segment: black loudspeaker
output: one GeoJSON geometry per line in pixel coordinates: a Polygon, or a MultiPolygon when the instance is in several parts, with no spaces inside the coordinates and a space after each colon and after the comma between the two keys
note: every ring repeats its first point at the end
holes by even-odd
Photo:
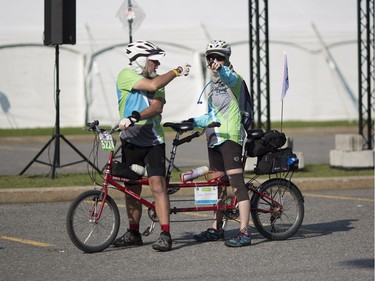
{"type": "Polygon", "coordinates": [[[76,0],[44,0],[45,7],[44,32],[43,41],[44,45],[51,45],[72,44],[72,45],[76,43],[76,0]]]}

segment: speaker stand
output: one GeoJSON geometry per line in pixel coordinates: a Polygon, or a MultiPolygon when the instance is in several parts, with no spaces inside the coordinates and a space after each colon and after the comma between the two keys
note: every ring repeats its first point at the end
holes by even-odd
{"type": "Polygon", "coordinates": [[[52,167],[52,171],[51,176],[53,180],[56,176],[56,168],[60,168],[80,163],[85,161],[93,167],[97,172],[101,173],[100,169],[97,167],[84,155],[70,142],[62,135],[60,133],[60,102],[59,97],[60,99],[59,78],[59,46],[57,43],[55,46],[55,54],[56,76],[56,106],[55,133],[52,137],[39,152],[25,168],[21,171],[20,175],[23,175],[30,166],[35,162],[43,164],[52,167]],[[64,165],[60,165],[60,139],[66,142],[77,154],[81,156],[82,160],[70,163],[64,165]],[[38,158],[44,151],[54,140],[55,146],[53,162],[52,164],[38,160],[38,158]]]}

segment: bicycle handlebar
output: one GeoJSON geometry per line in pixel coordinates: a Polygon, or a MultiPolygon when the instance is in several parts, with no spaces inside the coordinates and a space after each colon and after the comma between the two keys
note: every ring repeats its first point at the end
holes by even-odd
{"type": "MultiPolygon", "coordinates": [[[[86,130],[95,131],[99,133],[104,132],[105,130],[100,128],[99,125],[99,121],[97,120],[95,120],[92,122],[87,123],[88,128],[84,128],[83,130],[88,129],[86,130]]],[[[139,121],[141,117],[139,112],[135,111],[133,111],[131,116],[127,117],[128,118],[132,119],[132,123],[131,126],[136,122],[138,122],[139,121]]],[[[116,125],[108,131],[108,134],[111,134],[115,132],[115,131],[119,131],[119,124],[116,125]]]]}
{"type": "Polygon", "coordinates": [[[92,121],[94,122],[90,122],[86,124],[88,127],[89,128],[82,128],[85,129],[92,130],[96,130],[96,128],[99,124],[99,121],[97,120],[92,121]]]}
{"type": "MultiPolygon", "coordinates": [[[[200,132],[196,131],[194,132],[190,135],[180,140],[176,140],[174,141],[174,145],[180,145],[184,143],[189,142],[193,139],[200,136],[205,132],[206,128],[220,127],[222,123],[218,122],[213,122],[209,124],[200,132]]],[[[105,131],[105,130],[99,127],[99,120],[95,120],[87,123],[87,128],[83,128],[83,130],[96,131],[94,132],[101,133],[105,131]]],[[[185,124],[193,125],[190,123],[183,122],[181,123],[165,123],[164,126],[168,126],[173,128],[173,129],[178,131],[180,130],[185,131],[190,128],[185,124]]],[[[111,129],[106,133],[110,134],[114,133],[114,132],[119,130],[119,126],[118,124],[111,129]]]]}
{"type": "Polygon", "coordinates": [[[176,138],[173,142],[173,145],[178,146],[184,143],[189,142],[193,139],[200,136],[203,133],[198,132],[194,132],[194,133],[190,135],[183,138],[184,139],[176,140],[176,138]]]}
{"type": "MultiPolygon", "coordinates": [[[[181,139],[180,140],[176,139],[173,141],[173,145],[178,146],[184,143],[190,142],[193,139],[200,136],[205,133],[206,128],[220,127],[221,125],[221,123],[217,122],[213,122],[209,124],[199,132],[200,131],[194,131],[192,134],[181,139]]],[[[183,125],[186,124],[186,122],[181,122],[183,123],[166,123],[165,125],[172,127],[174,130],[178,132],[178,128],[183,129],[180,133],[187,130],[183,126],[180,128],[179,125],[183,125]]],[[[192,126],[192,123],[190,122],[187,123],[192,126]]]]}
{"type": "MultiPolygon", "coordinates": [[[[99,127],[99,122],[98,120],[94,120],[94,121],[87,123],[87,128],[83,128],[83,130],[96,131],[98,133],[104,132],[106,130],[99,127]]],[[[116,125],[108,131],[108,134],[112,134],[114,132],[119,130],[119,126],[118,124],[116,125]]]]}

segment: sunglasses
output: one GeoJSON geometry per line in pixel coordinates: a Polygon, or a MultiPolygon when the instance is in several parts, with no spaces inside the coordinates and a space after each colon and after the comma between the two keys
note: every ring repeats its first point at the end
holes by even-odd
{"type": "Polygon", "coordinates": [[[208,55],[207,58],[208,61],[214,60],[216,59],[218,61],[224,61],[225,59],[225,57],[217,54],[211,54],[213,55],[208,55]]]}

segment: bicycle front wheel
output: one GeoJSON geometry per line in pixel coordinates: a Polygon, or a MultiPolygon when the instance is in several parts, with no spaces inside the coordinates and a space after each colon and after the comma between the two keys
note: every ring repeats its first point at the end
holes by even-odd
{"type": "Polygon", "coordinates": [[[68,210],[66,222],[68,235],[75,246],[81,250],[88,253],[100,252],[109,247],[116,237],[119,230],[120,220],[119,210],[114,200],[108,195],[104,203],[102,200],[102,193],[98,190],[89,190],[79,195],[72,203],[68,210]]]}
{"type": "Polygon", "coordinates": [[[258,189],[259,193],[254,193],[251,202],[251,215],[255,226],[259,233],[266,238],[273,240],[283,240],[287,239],[295,234],[301,226],[304,216],[304,202],[303,197],[300,191],[292,182],[282,179],[272,179],[263,183],[258,189]]]}

